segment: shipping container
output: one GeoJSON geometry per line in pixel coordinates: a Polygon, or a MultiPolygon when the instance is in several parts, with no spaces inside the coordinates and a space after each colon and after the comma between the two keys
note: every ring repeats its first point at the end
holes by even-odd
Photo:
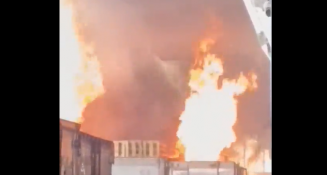
{"type": "Polygon", "coordinates": [[[169,169],[169,164],[165,159],[159,158],[117,158],[116,156],[114,165],[112,167],[112,175],[168,175],[169,169]]]}
{"type": "Polygon", "coordinates": [[[105,141],[101,143],[100,157],[101,155],[100,162],[101,162],[100,167],[100,171],[101,171],[100,175],[111,175],[112,173],[112,165],[114,162],[114,145],[112,141],[105,141]]]}
{"type": "Polygon", "coordinates": [[[271,172],[254,172],[252,173],[248,173],[251,175],[271,175],[271,172]]]}
{"type": "Polygon", "coordinates": [[[109,141],[98,138],[79,131],[80,125],[76,123],[60,119],[60,174],[63,175],[111,175],[111,168],[114,161],[114,145],[112,141],[109,141]]]}
{"type": "Polygon", "coordinates": [[[189,162],[170,162],[170,166],[169,175],[246,175],[246,171],[245,169],[240,167],[236,164],[234,162],[204,161],[191,161],[189,162]]]}
{"type": "Polygon", "coordinates": [[[115,146],[115,157],[124,157],[128,158],[133,157],[143,157],[154,158],[163,157],[165,154],[165,146],[158,141],[148,140],[122,140],[118,141],[114,141],[115,146]]]}

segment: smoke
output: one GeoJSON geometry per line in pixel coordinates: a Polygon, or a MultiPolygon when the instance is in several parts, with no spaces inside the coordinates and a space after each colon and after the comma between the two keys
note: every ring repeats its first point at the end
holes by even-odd
{"type": "Polygon", "coordinates": [[[226,69],[226,78],[233,78],[241,72],[255,71],[258,76],[259,88],[257,92],[242,96],[240,100],[239,119],[234,129],[239,137],[259,133],[269,119],[269,63],[260,49],[258,44],[249,18],[241,0],[154,0],[75,0],[73,3],[76,20],[78,24],[79,33],[85,42],[93,44],[95,53],[99,60],[105,88],[105,93],[92,102],[88,104],[83,113],[84,121],[81,129],[93,135],[112,140],[121,139],[155,139],[169,143],[173,143],[179,123],[179,117],[184,107],[184,102],[188,92],[187,82],[189,68],[193,61],[193,47],[213,24],[216,28],[217,45],[214,51],[223,58],[226,69]]]}

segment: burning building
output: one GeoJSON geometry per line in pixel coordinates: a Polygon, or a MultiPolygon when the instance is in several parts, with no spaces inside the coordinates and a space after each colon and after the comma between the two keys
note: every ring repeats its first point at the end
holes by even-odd
{"type": "Polygon", "coordinates": [[[185,147],[183,153],[186,158],[198,160],[216,159],[222,149],[238,139],[261,132],[262,126],[266,124],[269,115],[269,65],[257,42],[251,23],[241,0],[219,1],[172,0],[162,1],[111,1],[99,0],[95,3],[87,0],[72,1],[69,10],[61,11],[61,16],[67,23],[67,30],[62,30],[60,35],[70,46],[66,53],[61,51],[60,60],[61,64],[66,63],[66,70],[61,68],[63,80],[67,80],[69,88],[61,88],[61,92],[67,90],[61,97],[66,110],[63,110],[62,117],[72,116],[74,120],[81,119],[81,130],[95,136],[110,140],[157,140],[171,148],[176,148],[176,142],[180,141],[185,147]],[[255,89],[254,93],[248,93],[250,89],[255,89]],[[209,44],[202,44],[209,40],[209,44]],[[208,45],[211,50],[206,50],[208,45]]]}

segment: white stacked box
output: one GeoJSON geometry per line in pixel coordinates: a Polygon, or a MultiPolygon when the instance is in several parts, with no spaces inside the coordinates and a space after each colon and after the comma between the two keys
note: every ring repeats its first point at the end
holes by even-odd
{"type": "Polygon", "coordinates": [[[164,153],[164,148],[162,144],[161,145],[159,141],[146,140],[148,141],[140,140],[123,140],[119,141],[114,141],[115,147],[115,157],[149,157],[154,158],[161,157],[164,153]]]}

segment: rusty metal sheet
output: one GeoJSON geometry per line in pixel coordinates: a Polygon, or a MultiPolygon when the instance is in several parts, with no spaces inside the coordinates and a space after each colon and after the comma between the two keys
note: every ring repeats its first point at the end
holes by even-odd
{"type": "Polygon", "coordinates": [[[61,135],[60,140],[60,174],[63,175],[111,175],[111,167],[114,160],[113,155],[114,151],[113,142],[94,137],[67,126],[75,126],[74,123],[65,122],[65,126],[61,125],[60,131],[61,135]]]}

